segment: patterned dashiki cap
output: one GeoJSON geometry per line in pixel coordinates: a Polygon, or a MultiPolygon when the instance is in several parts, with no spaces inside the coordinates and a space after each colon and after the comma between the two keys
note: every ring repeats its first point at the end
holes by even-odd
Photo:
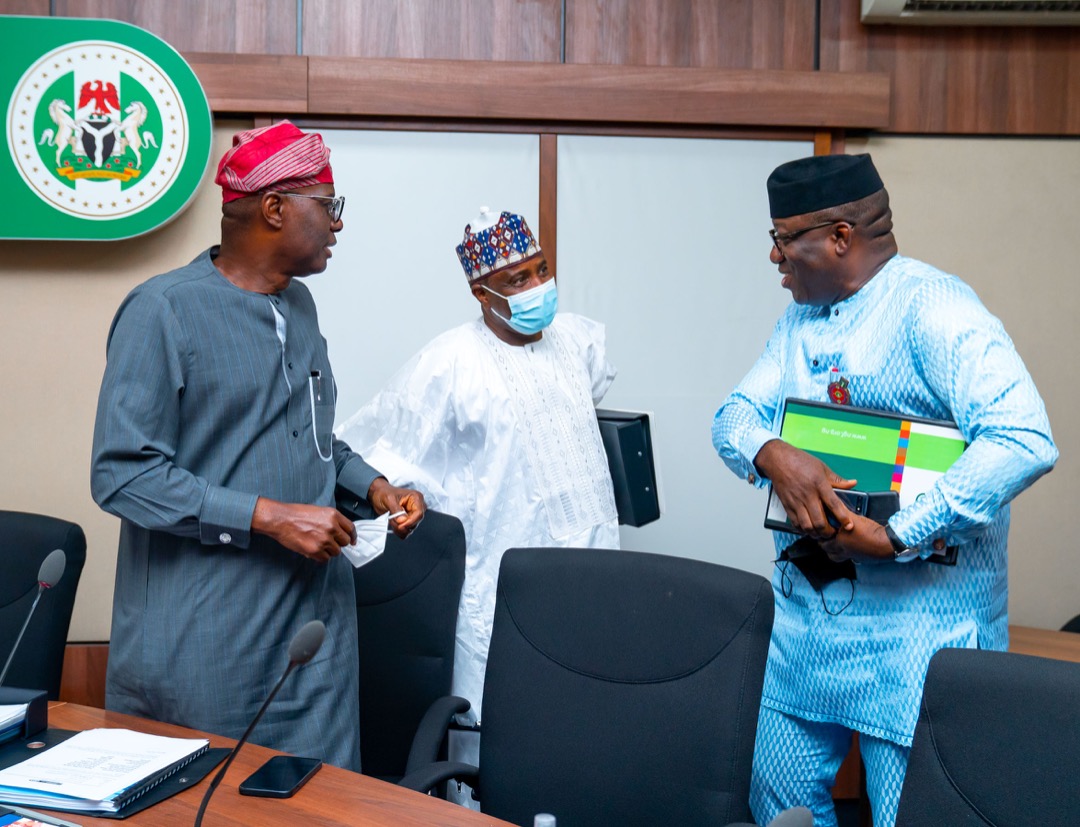
{"type": "Polygon", "coordinates": [[[333,176],[329,161],[330,150],[324,145],[322,137],[317,133],[305,133],[286,120],[272,125],[241,132],[234,135],[232,148],[227,151],[220,161],[215,181],[222,187],[223,204],[260,192],[281,192],[324,183],[333,183],[333,176]]]}
{"type": "Polygon", "coordinates": [[[814,156],[781,164],[771,173],[767,181],[771,218],[776,219],[802,215],[855,201],[882,190],[884,186],[869,154],[814,156]]]}
{"type": "Polygon", "coordinates": [[[504,211],[497,215],[484,205],[478,217],[465,228],[463,242],[456,247],[458,257],[470,283],[496,271],[530,258],[540,253],[541,249],[523,217],[504,211]]]}

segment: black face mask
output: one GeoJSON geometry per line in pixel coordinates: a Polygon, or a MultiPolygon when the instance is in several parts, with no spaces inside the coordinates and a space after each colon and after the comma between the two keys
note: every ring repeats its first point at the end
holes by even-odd
{"type": "MultiPolygon", "coordinates": [[[[782,551],[777,561],[781,566],[782,578],[787,578],[786,566],[789,562],[797,568],[812,587],[820,596],[826,612],[830,614],[840,614],[847,608],[853,597],[857,572],[853,561],[849,560],[838,562],[832,561],[816,541],[808,537],[803,537],[782,551]],[[851,595],[846,603],[834,613],[825,602],[823,591],[828,584],[841,579],[847,579],[851,585],[851,595]]],[[[790,596],[790,586],[784,593],[785,597],[790,596]]]]}

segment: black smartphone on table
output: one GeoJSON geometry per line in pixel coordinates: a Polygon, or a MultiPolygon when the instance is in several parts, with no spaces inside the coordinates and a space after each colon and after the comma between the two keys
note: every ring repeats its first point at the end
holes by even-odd
{"type": "Polygon", "coordinates": [[[284,798],[293,796],[319,769],[323,764],[322,759],[280,755],[271,758],[239,785],[239,792],[244,795],[284,798]]]}

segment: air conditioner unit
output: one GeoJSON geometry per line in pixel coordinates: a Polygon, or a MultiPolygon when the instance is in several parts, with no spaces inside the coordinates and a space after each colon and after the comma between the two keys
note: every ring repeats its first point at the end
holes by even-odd
{"type": "Polygon", "coordinates": [[[1066,2],[1062,0],[1033,0],[1029,3],[1018,0],[956,0],[937,2],[933,0],[861,0],[861,21],[866,24],[955,25],[1036,26],[1080,26],[1080,2],[1066,2]]]}

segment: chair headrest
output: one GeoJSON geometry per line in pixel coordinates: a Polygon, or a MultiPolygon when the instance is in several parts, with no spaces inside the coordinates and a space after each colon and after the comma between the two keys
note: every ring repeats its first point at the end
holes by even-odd
{"type": "Polygon", "coordinates": [[[640,552],[571,548],[512,549],[504,555],[499,577],[499,601],[517,629],[537,651],[568,669],[610,681],[643,682],[668,680],[696,671],[718,656],[746,623],[772,623],[772,593],[768,582],[758,575],[696,560],[640,552]]]}

